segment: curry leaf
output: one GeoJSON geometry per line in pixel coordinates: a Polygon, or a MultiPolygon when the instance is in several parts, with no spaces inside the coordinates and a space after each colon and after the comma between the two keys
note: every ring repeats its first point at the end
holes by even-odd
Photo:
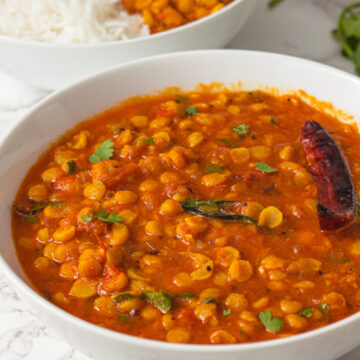
{"type": "Polygon", "coordinates": [[[67,175],[71,175],[75,173],[76,171],[76,164],[74,160],[70,160],[65,163],[68,165],[68,171],[67,175]]]}
{"type": "Polygon", "coordinates": [[[189,292],[184,292],[181,296],[180,294],[180,298],[183,299],[194,298],[196,297],[193,293],[189,292]]]}
{"type": "Polygon", "coordinates": [[[211,217],[221,219],[227,221],[233,221],[242,222],[246,224],[256,224],[255,220],[247,216],[243,215],[227,213],[222,211],[222,207],[230,204],[239,203],[238,201],[226,200],[214,200],[202,201],[191,198],[188,198],[180,203],[184,211],[191,213],[198,216],[207,217],[211,217]]]}
{"type": "Polygon", "coordinates": [[[240,124],[240,125],[233,127],[232,130],[236,132],[239,135],[247,134],[249,132],[249,128],[247,124],[240,124]]]}
{"type": "Polygon", "coordinates": [[[40,221],[38,217],[33,215],[28,215],[30,216],[26,216],[25,218],[27,222],[35,224],[36,223],[40,223],[40,221]]]}
{"type": "Polygon", "coordinates": [[[135,296],[129,293],[123,293],[118,295],[113,298],[116,303],[121,303],[125,301],[131,300],[135,298],[135,296]]]}
{"type": "Polygon", "coordinates": [[[157,290],[159,291],[154,291],[150,292],[150,291],[142,293],[142,297],[144,297],[149,301],[164,314],[169,312],[172,308],[172,298],[170,294],[163,290],[157,290]]]}
{"type": "Polygon", "coordinates": [[[256,162],[256,169],[262,172],[266,173],[270,173],[277,172],[278,170],[273,168],[264,162],[256,162]]]}
{"type": "Polygon", "coordinates": [[[215,305],[220,305],[220,302],[213,298],[210,297],[206,299],[202,302],[205,303],[212,303],[210,302],[217,304],[215,305]]]}
{"type": "Polygon", "coordinates": [[[270,311],[266,311],[264,314],[264,312],[260,312],[259,316],[259,319],[265,327],[267,329],[275,333],[278,333],[283,325],[284,323],[282,320],[276,317],[272,317],[272,315],[270,311]]]}
{"type": "Polygon", "coordinates": [[[97,163],[101,161],[108,160],[113,156],[114,151],[113,146],[114,146],[114,142],[110,139],[108,139],[103,142],[98,148],[94,154],[89,157],[89,161],[93,164],[97,163]]]}

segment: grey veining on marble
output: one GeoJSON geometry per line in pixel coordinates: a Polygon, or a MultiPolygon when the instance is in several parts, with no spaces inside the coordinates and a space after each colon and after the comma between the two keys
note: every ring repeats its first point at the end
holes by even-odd
{"type": "MultiPolygon", "coordinates": [[[[277,52],[311,59],[337,67],[350,72],[354,72],[352,63],[340,55],[339,46],[331,35],[331,31],[336,25],[338,15],[343,7],[353,1],[337,0],[286,0],[273,10],[268,10],[266,4],[268,0],[259,0],[256,11],[249,20],[242,32],[235,37],[228,47],[277,52]]],[[[26,303],[17,297],[6,279],[0,272],[0,360],[92,360],[87,356],[82,354],[54,334],[51,329],[42,324],[31,312],[26,303]]],[[[0,138],[28,111],[29,106],[45,96],[46,92],[25,85],[0,73],[0,138]]],[[[338,360],[360,360],[360,347],[340,359],[338,360]]]]}

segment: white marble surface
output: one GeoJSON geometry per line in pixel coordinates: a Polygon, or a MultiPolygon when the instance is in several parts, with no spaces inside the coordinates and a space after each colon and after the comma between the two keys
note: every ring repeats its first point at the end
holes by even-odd
{"type": "MultiPolygon", "coordinates": [[[[348,0],[286,0],[274,10],[268,10],[266,6],[267,0],[259,0],[258,8],[248,22],[244,30],[229,44],[229,48],[243,48],[276,52],[294,55],[311,59],[335,66],[347,71],[353,72],[352,63],[340,56],[338,44],[332,39],[331,31],[336,25],[336,21],[339,13],[344,6],[352,2],[348,0]]],[[[9,283],[0,272],[0,360],[91,360],[88,356],[82,354],[60,339],[34,316],[23,301],[16,296],[9,283]]],[[[48,93],[44,91],[32,88],[20,82],[10,78],[5,74],[0,73],[0,137],[4,136],[31,107],[35,103],[48,93]]],[[[359,347],[338,360],[360,360],[360,345],[359,347]]]]}

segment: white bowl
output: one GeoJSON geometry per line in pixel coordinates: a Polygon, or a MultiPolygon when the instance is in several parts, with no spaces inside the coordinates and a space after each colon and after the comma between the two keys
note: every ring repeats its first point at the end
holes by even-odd
{"type": "Polygon", "coordinates": [[[97,71],[128,61],[137,59],[147,56],[177,51],[201,49],[220,48],[226,45],[236,34],[244,24],[256,4],[256,0],[236,0],[218,12],[186,25],[167,31],[149,36],[125,41],[107,42],[95,44],[57,44],[35,41],[31,41],[0,35],[0,67],[6,72],[37,87],[53,90],[70,84],[97,71]]]}
{"type": "Polygon", "coordinates": [[[320,329],[292,337],[272,341],[232,345],[184,345],[148,340],[126,335],[101,328],[70,315],[46,300],[31,289],[19,266],[11,234],[10,219],[10,209],[17,190],[28,169],[47,148],[49,144],[76,124],[119,103],[130,96],[150,93],[169,86],[178,86],[189,90],[199,83],[221,82],[228,85],[242,81],[244,89],[254,89],[268,85],[284,90],[302,89],[321,100],[332,102],[336,107],[354,115],[358,125],[360,116],[360,80],[350,74],[316,63],[292,57],[259,52],[222,50],[218,51],[198,51],[158,56],[123,65],[100,73],[52,95],[40,103],[7,137],[0,145],[0,225],[2,232],[0,247],[0,265],[20,297],[31,306],[45,324],[52,327],[66,340],[97,359],[118,360],[182,360],[186,358],[193,360],[237,360],[241,359],[252,360],[298,360],[305,359],[328,360],[337,358],[360,343],[360,313],[320,329]]]}

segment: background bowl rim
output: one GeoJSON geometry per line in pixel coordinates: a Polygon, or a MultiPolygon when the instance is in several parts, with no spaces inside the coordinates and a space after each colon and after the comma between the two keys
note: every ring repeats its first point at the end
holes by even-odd
{"type": "MultiPolygon", "coordinates": [[[[244,352],[258,349],[271,348],[289,345],[319,337],[327,333],[334,332],[343,327],[360,319],[360,312],[355,313],[343,319],[320,328],[302,333],[289,337],[262,341],[224,345],[179,344],[137,337],[101,327],[75,316],[63,310],[44,298],[16,274],[0,253],[0,267],[6,276],[9,282],[14,282],[16,287],[52,314],[69,324],[110,340],[121,341],[144,348],[165,351],[175,351],[198,354],[232,352],[244,352]]],[[[59,97],[71,92],[77,88],[86,86],[86,84],[98,81],[102,77],[113,73],[118,76],[117,72],[121,73],[130,67],[135,67],[147,63],[155,62],[170,58],[179,58],[197,56],[225,55],[238,54],[245,56],[256,56],[274,58],[280,60],[287,60],[313,67],[316,70],[324,70],[347,81],[353,81],[360,89],[360,79],[352,74],[334,67],[299,57],[263,51],[224,49],[217,50],[199,50],[170,53],[157,55],[126,62],[97,72],[83,79],[54,92],[42,100],[20,119],[18,123],[12,128],[0,142],[0,154],[4,145],[24,122],[31,121],[32,116],[59,97]]]]}
{"type": "Polygon", "coordinates": [[[212,14],[210,14],[199,19],[174,28],[157,33],[138,37],[132,39],[107,41],[92,43],[59,43],[13,37],[6,35],[0,33],[0,41],[17,44],[17,45],[30,46],[45,48],[49,47],[59,49],[89,49],[116,46],[121,46],[121,44],[135,44],[160,40],[169,36],[175,35],[180,32],[185,31],[194,27],[200,26],[204,23],[213,19],[225,13],[230,12],[235,7],[244,2],[249,1],[247,2],[253,1],[254,3],[258,0],[235,0],[218,11],[212,14]]]}

